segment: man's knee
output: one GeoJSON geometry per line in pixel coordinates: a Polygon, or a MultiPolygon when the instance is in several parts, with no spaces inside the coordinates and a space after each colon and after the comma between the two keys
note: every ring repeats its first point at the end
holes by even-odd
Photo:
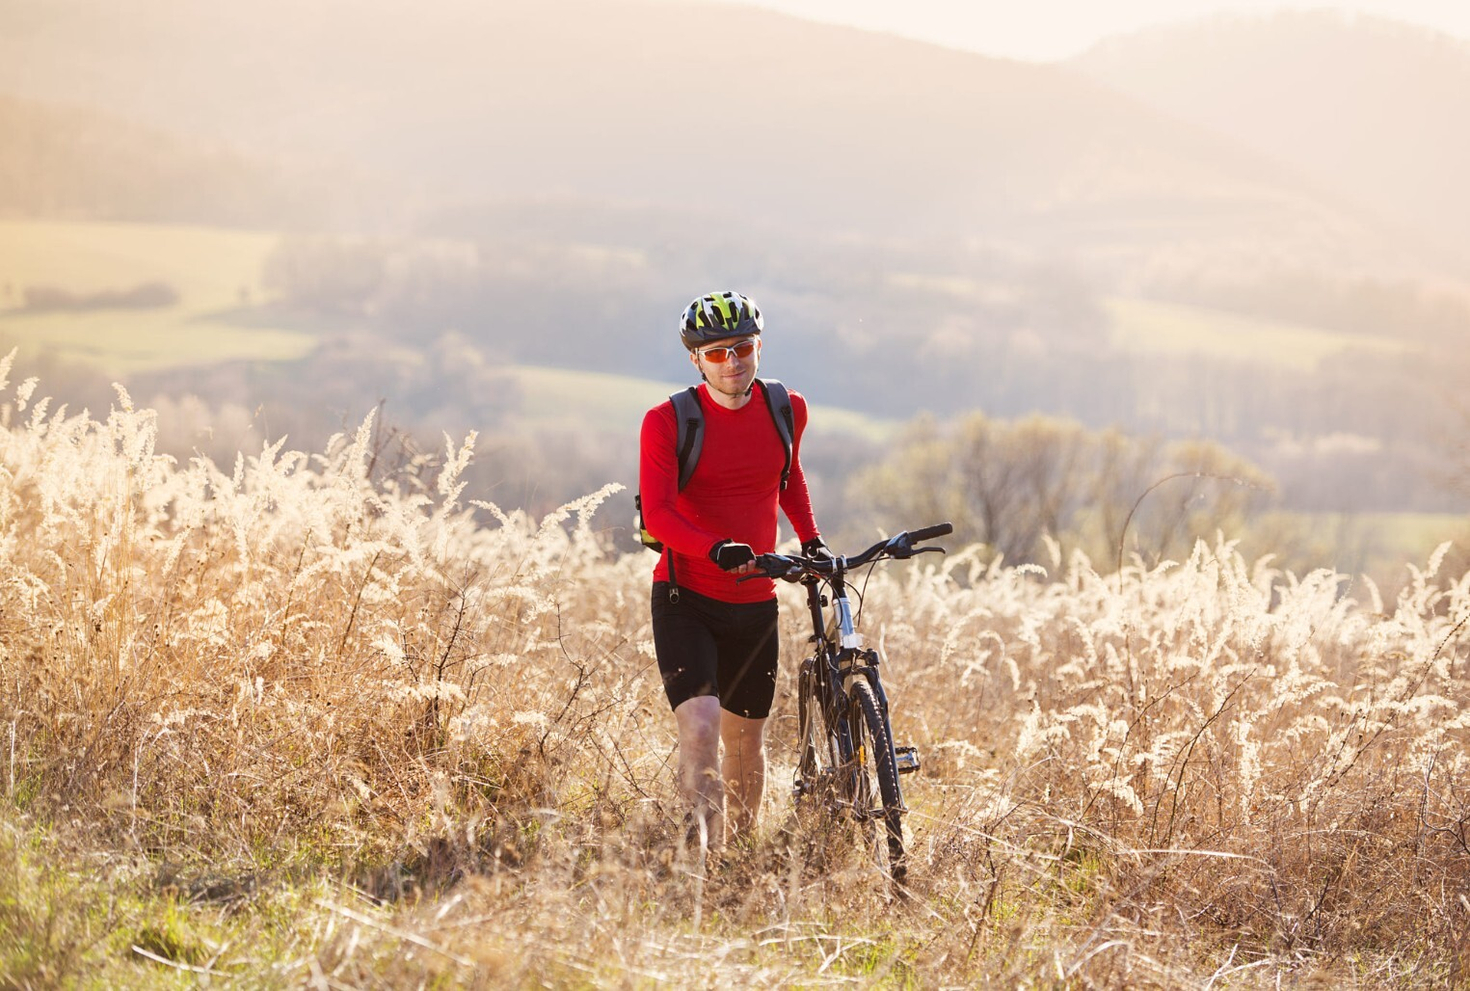
{"type": "Polygon", "coordinates": [[[721,712],[718,699],[713,696],[697,696],[682,703],[675,709],[675,713],[680,746],[701,753],[717,753],[721,735],[721,712]]]}
{"type": "Polygon", "coordinates": [[[739,761],[759,760],[763,753],[763,737],[766,720],[744,718],[728,712],[724,712],[721,719],[720,732],[726,753],[739,761]]]}

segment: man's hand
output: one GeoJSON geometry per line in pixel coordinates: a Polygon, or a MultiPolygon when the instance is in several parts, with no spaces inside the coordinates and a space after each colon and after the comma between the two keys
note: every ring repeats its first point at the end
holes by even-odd
{"type": "Polygon", "coordinates": [[[712,547],[709,553],[710,559],[724,571],[738,575],[743,575],[755,572],[755,554],[749,545],[742,543],[735,543],[726,538],[712,547]]]}
{"type": "Polygon", "coordinates": [[[822,537],[818,536],[802,544],[802,555],[820,561],[835,561],[835,556],[825,543],[822,537]]]}

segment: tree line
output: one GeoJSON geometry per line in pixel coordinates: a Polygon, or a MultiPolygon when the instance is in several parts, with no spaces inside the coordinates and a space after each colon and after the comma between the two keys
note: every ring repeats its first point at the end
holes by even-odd
{"type": "Polygon", "coordinates": [[[1219,444],[1207,441],[1166,441],[1156,436],[1133,436],[1114,428],[1091,430],[1073,420],[1035,415],[1015,420],[998,419],[976,412],[943,425],[928,415],[915,420],[881,460],[856,473],[846,486],[848,498],[874,525],[950,520],[967,540],[986,544],[1009,564],[1038,563],[1081,549],[1101,569],[1119,554],[1139,554],[1151,561],[1188,552],[1197,536],[1212,537],[1216,531],[1239,532],[1253,514],[1271,503],[1276,485],[1262,470],[1219,444]]]}
{"type": "MultiPolygon", "coordinates": [[[[834,548],[863,547],[879,533],[945,520],[955,523],[957,543],[986,545],[987,553],[1012,564],[1037,563],[1049,569],[1079,549],[1103,572],[1137,555],[1148,564],[1185,555],[1195,539],[1240,538],[1248,555],[1275,554],[1275,564],[1302,573],[1324,566],[1354,573],[1396,552],[1390,538],[1342,515],[1320,528],[1284,512],[1272,474],[1239,452],[1219,443],[1087,427],[1074,419],[1036,415],[1010,418],[972,412],[948,420],[921,413],[888,440],[814,428],[803,442],[803,458],[819,519],[834,548]]],[[[461,476],[470,497],[541,516],[612,481],[627,487],[598,518],[613,548],[637,551],[630,525],[638,462],[637,423],[544,424],[524,417],[517,382],[463,341],[448,336],[431,347],[425,362],[376,362],[392,345],[341,337],[290,370],[242,363],[133,375],[125,383],[138,405],[158,410],[158,451],[183,460],[202,454],[226,465],[285,437],[290,450],[320,451],[332,434],[352,432],[373,413],[373,472],[408,488],[433,487],[448,445],[476,431],[475,458],[461,476]]],[[[108,377],[43,358],[16,372],[41,378],[40,392],[74,409],[106,410],[116,399],[108,377]]],[[[1386,586],[1404,575],[1401,558],[1375,577],[1386,586]]]]}
{"type": "MultiPolygon", "coordinates": [[[[1439,349],[1344,353],[1303,371],[1248,354],[1228,360],[1191,354],[1136,354],[1114,347],[1095,286],[1065,266],[998,250],[928,244],[874,255],[870,246],[795,239],[764,251],[729,234],[713,246],[674,251],[675,238],[638,250],[565,240],[557,213],[506,211],[444,229],[453,239],[292,238],[283,241],[269,263],[265,282],[278,305],[363,335],[392,340],[436,340],[449,331],[497,364],[544,364],[662,379],[683,379],[688,369],[673,338],[674,316],[687,300],[669,286],[756,285],[770,324],[766,363],[816,402],[904,420],[923,408],[943,417],[977,409],[1006,419],[1039,411],[1101,429],[1110,423],[1133,434],[1212,438],[1267,469],[1278,481],[1284,504],[1295,508],[1444,510],[1452,501],[1433,467],[1451,455],[1444,425],[1455,422],[1456,372],[1439,349]],[[537,236],[538,218],[550,225],[537,236]]],[[[1453,306],[1430,301],[1423,304],[1454,326],[1453,306]]],[[[660,218],[637,217],[659,231],[660,218]]],[[[1391,287],[1393,299],[1411,290],[1391,287]]]]}

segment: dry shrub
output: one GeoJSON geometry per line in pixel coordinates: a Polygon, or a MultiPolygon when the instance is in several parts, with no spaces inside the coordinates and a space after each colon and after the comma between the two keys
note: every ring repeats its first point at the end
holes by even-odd
{"type": "Polygon", "coordinates": [[[958,877],[987,907],[1044,883],[1082,913],[1083,950],[1110,941],[1137,950],[1144,933],[1174,929],[1239,949],[1253,961],[1362,953],[1397,958],[1422,975],[1456,976],[1470,904],[1464,899],[1470,866],[1466,697],[1470,577],[1440,578],[1441,549],[1387,610],[1370,584],[1366,608],[1344,594],[1345,578],[1322,571],[1300,578],[1246,562],[1224,541],[1197,545],[1188,560],[1101,577],[1078,555],[1057,582],[1032,569],[996,568],[962,554],[941,567],[875,576],[867,593],[884,612],[867,617],[887,640],[890,685],[901,706],[896,735],[915,732],[930,753],[938,787],[925,793],[920,835],[933,876],[958,877]]]}
{"type": "Polygon", "coordinates": [[[260,963],[224,940],[207,965],[269,983],[766,986],[800,984],[1167,986],[1215,980],[1237,986],[1319,977],[1379,986],[1462,980],[1470,839],[1465,706],[1470,579],[1441,574],[1438,553],[1390,605],[1326,572],[1299,577],[1243,560],[1231,543],[1197,544],[1188,560],[1101,576],[1079,555],[1050,569],[999,566],[976,549],[882,567],[863,582],[862,629],[882,648],[897,741],[920,744],[926,770],[906,780],[912,877],[907,892],[886,885],[849,832],[792,810],[786,796],[794,750],[793,661],[806,649],[800,589],[782,586],[785,659],[771,730],[771,770],[764,827],[753,843],[710,865],[682,843],[672,777],[673,729],[654,666],[646,611],[651,555],[618,553],[592,519],[611,486],[540,521],[465,497],[461,480],[474,438],[387,480],[374,476],[370,420],[311,457],[274,443],[224,469],[201,457],[183,466],[153,452],[154,413],[133,408],[125,392],[103,422],[35,401],[30,379],[0,409],[0,709],[7,828],[66,830],[68,841],[156,877],[154,896],[219,907],[214,925],[266,925],[261,900],[300,889],[289,958],[260,963]]]}
{"type": "Polygon", "coordinates": [[[620,613],[619,588],[573,583],[573,576],[607,565],[606,539],[590,530],[593,511],[611,487],[538,522],[484,503],[462,506],[459,478],[473,445],[449,446],[431,489],[420,472],[380,486],[368,477],[370,420],[313,458],[272,444],[225,472],[204,458],[183,466],[153,452],[154,414],[134,409],[125,392],[105,422],[29,404],[34,383],[26,382],[6,410],[0,440],[5,518],[0,584],[4,647],[0,705],[11,740],[9,794],[22,808],[85,812],[85,819],[158,855],[223,857],[261,866],[333,864],[343,868],[388,867],[442,848],[451,824],[464,870],[493,858],[524,859],[526,817],[561,804],[567,752],[584,746],[591,715],[645,704],[645,673],[598,670],[611,652],[630,651],[627,636],[601,617],[620,613]],[[563,626],[567,602],[577,618],[563,626]]]}

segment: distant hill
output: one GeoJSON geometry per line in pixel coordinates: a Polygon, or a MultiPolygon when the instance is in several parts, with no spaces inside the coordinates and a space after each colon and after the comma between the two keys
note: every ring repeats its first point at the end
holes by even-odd
{"type": "MultiPolygon", "coordinates": [[[[1459,418],[1470,317],[1462,263],[1398,212],[1329,177],[1348,175],[1346,150],[1323,167],[1143,100],[1069,67],[1010,62],[733,5],[677,0],[263,0],[247,5],[178,0],[0,0],[0,91],[32,108],[38,140],[76,171],[71,197],[142,169],[197,209],[230,205],[229,178],[239,168],[282,169],[301,208],[335,215],[269,249],[255,288],[235,280],[221,323],[312,331],[322,346],[289,367],[212,366],[207,394],[304,418],[389,397],[431,428],[454,416],[491,419],[508,401],[495,370],[512,364],[681,381],[690,375],[672,320],[693,293],[733,285],[760,298],[768,319],[767,373],[791,379],[816,403],[900,421],[919,411],[1017,416],[1039,411],[1174,436],[1208,436],[1271,468],[1294,508],[1439,508],[1427,478],[1459,418]],[[37,105],[86,107],[71,119],[37,105]]],[[[67,201],[33,184],[56,178],[5,129],[0,160],[26,161],[32,187],[12,194],[23,210],[67,201]]],[[[176,201],[164,198],[127,207],[81,201],[78,214],[175,220],[176,201]]],[[[1253,63],[1224,58],[1203,74],[1220,91],[1243,85],[1253,63]]],[[[201,388],[201,369],[160,372],[150,387],[166,395],[201,388]]],[[[1405,118],[1428,103],[1403,79],[1390,88],[1405,118]]],[[[231,215],[276,228],[268,197],[231,215]]],[[[1407,188],[1421,175],[1411,154],[1388,184],[1407,188]]],[[[1299,111],[1304,122],[1349,111],[1319,102],[1299,111]]],[[[73,292],[131,288],[143,275],[94,287],[57,283],[73,292]]],[[[1421,131],[1442,133],[1448,112],[1437,105],[1421,131]]],[[[60,314],[9,314],[14,329],[60,314]]]]}
{"type": "Polygon", "coordinates": [[[1080,72],[1189,123],[1200,125],[1290,166],[1387,217],[1406,221],[1466,254],[1465,233],[1470,227],[1470,130],[1467,126],[1466,99],[1470,91],[1470,44],[1433,31],[1377,18],[1318,11],[1285,13],[1269,16],[1223,15],[1111,39],[1067,64],[1080,72]]]}
{"type": "Polygon", "coordinates": [[[146,126],[94,109],[0,96],[0,217],[204,223],[231,226],[285,226],[322,223],[330,218],[332,198],[324,181],[247,155],[221,141],[184,136],[155,126],[146,126]]]}
{"type": "Polygon", "coordinates": [[[1344,202],[1320,194],[1314,180],[1058,68],[1005,61],[732,5],[648,0],[548,0],[535,4],[470,0],[320,0],[309,4],[280,0],[238,5],[169,0],[122,6],[102,0],[12,0],[0,7],[0,91],[90,105],[162,126],[216,138],[256,153],[331,161],[400,177],[399,193],[419,205],[556,196],[699,212],[699,225],[684,236],[705,238],[756,228],[846,233],[891,241],[923,239],[993,243],[1088,258],[1112,276],[1170,258],[1176,264],[1213,266],[1270,253],[1332,268],[1418,268],[1432,263],[1415,246],[1344,202]]]}

